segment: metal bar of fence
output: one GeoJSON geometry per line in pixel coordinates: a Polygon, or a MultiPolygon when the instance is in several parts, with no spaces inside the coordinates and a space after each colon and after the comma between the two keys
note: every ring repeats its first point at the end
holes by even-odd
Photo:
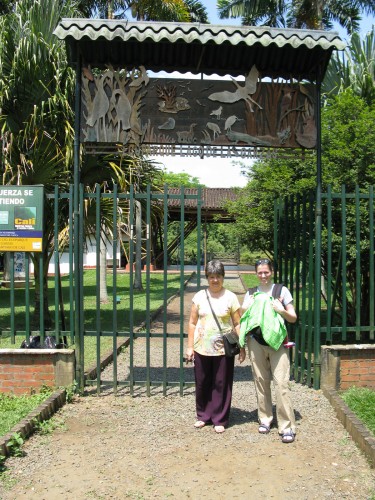
{"type": "MultiPolygon", "coordinates": [[[[95,230],[96,252],[95,250],[96,258],[96,283],[100,284],[101,268],[101,198],[100,185],[96,183],[95,194],[95,230]]],[[[101,315],[100,291],[96,290],[96,368],[97,394],[99,395],[101,391],[101,315]]]]}
{"type": "Polygon", "coordinates": [[[283,273],[283,257],[285,250],[285,222],[284,222],[286,210],[284,206],[281,209],[280,215],[283,223],[278,225],[279,235],[279,251],[278,260],[274,262],[275,267],[274,274],[275,282],[283,282],[284,278],[283,273]]]}
{"type": "Polygon", "coordinates": [[[54,204],[54,265],[55,269],[54,278],[54,289],[55,311],[55,338],[57,345],[60,341],[59,326],[59,288],[60,284],[59,261],[59,241],[58,237],[59,233],[59,192],[58,185],[55,185],[53,202],[54,204]]]}
{"type": "Polygon", "coordinates": [[[28,343],[29,341],[31,332],[30,329],[30,254],[28,251],[25,255],[25,338],[28,343]]]}
{"type": "Polygon", "coordinates": [[[374,250],[374,187],[370,185],[369,192],[369,323],[371,328],[369,332],[369,339],[374,341],[375,311],[375,302],[374,304],[375,296],[375,284],[374,279],[375,281],[374,250]]]}
{"type": "MultiPolygon", "coordinates": [[[[134,386],[142,387],[146,387],[146,389],[148,384],[147,380],[138,380],[134,379],[134,386]]],[[[118,386],[121,387],[129,387],[130,389],[130,383],[129,379],[124,381],[118,381],[118,386]]],[[[151,384],[152,387],[162,387],[163,385],[163,381],[161,380],[153,380],[151,384]]],[[[178,381],[168,381],[167,383],[167,387],[178,387],[180,386],[180,382],[178,381]]],[[[194,385],[194,383],[192,382],[186,382],[186,387],[190,387],[194,385]]],[[[87,381],[88,384],[90,384],[90,381],[87,381]]]]}
{"type": "MultiPolygon", "coordinates": [[[[298,294],[298,288],[295,288],[295,264],[296,246],[296,225],[297,221],[295,212],[296,210],[294,197],[291,197],[290,204],[290,235],[289,233],[291,245],[290,252],[290,263],[289,267],[290,271],[290,278],[288,282],[290,290],[295,300],[295,294],[298,294]]],[[[288,329],[291,340],[295,338],[295,324],[290,324],[288,329]]],[[[292,361],[292,351],[290,348],[289,353],[289,357],[292,361]]]]}
{"type": "Polygon", "coordinates": [[[10,270],[10,311],[11,309],[10,325],[11,341],[14,345],[15,341],[15,283],[14,260],[14,252],[10,252],[9,256],[10,270]]]}
{"type": "Polygon", "coordinates": [[[314,304],[314,241],[311,236],[314,232],[314,201],[315,201],[313,192],[311,193],[309,199],[309,232],[310,236],[308,248],[308,323],[307,350],[307,382],[310,386],[311,382],[312,353],[313,332],[313,307],[317,304],[314,304]]]}
{"type": "Polygon", "coordinates": [[[322,206],[321,185],[318,181],[315,205],[315,236],[314,269],[314,343],[313,347],[314,351],[314,360],[313,364],[314,368],[313,375],[313,384],[315,389],[318,389],[320,384],[320,371],[321,367],[320,358],[321,334],[320,330],[321,316],[321,267],[322,241],[322,206]]]}
{"type": "Polygon", "coordinates": [[[202,257],[201,246],[202,237],[201,224],[201,220],[202,198],[202,190],[201,186],[198,187],[197,210],[197,288],[199,291],[201,284],[201,261],[202,257]]]}
{"type": "Polygon", "coordinates": [[[43,258],[44,252],[42,252],[37,254],[37,258],[39,265],[39,280],[40,314],[40,341],[43,346],[45,336],[45,322],[44,299],[44,281],[43,262],[43,258]]]}
{"type": "Polygon", "coordinates": [[[331,308],[333,316],[335,316],[336,312],[336,306],[341,280],[341,272],[342,252],[342,248],[340,244],[339,251],[339,256],[337,262],[336,276],[334,282],[334,287],[332,297],[332,304],[331,308]]]}
{"type": "Polygon", "coordinates": [[[179,372],[180,376],[179,378],[180,384],[180,395],[183,395],[184,382],[183,363],[184,332],[184,295],[182,292],[184,288],[184,242],[185,239],[184,234],[185,210],[184,212],[185,204],[184,202],[185,198],[185,190],[183,186],[181,186],[180,191],[181,191],[180,204],[181,209],[180,216],[180,260],[181,264],[180,269],[180,288],[181,292],[180,299],[180,327],[179,331],[180,335],[180,362],[179,364],[180,368],[179,372]]]}
{"type": "Polygon", "coordinates": [[[300,294],[301,286],[301,234],[302,236],[301,227],[301,198],[298,193],[296,200],[296,210],[295,221],[296,229],[295,233],[296,243],[296,254],[295,265],[296,269],[294,303],[298,318],[294,331],[294,335],[295,349],[290,351],[293,353],[293,367],[294,379],[297,380],[299,368],[298,363],[298,355],[300,348],[300,332],[301,328],[300,323],[301,299],[300,294]]]}
{"type": "Polygon", "coordinates": [[[355,192],[355,210],[356,222],[355,226],[356,242],[356,266],[356,276],[355,283],[356,281],[355,299],[355,314],[356,318],[355,320],[357,329],[356,332],[356,340],[360,340],[361,334],[359,329],[361,325],[361,244],[361,232],[360,215],[361,217],[360,208],[359,187],[360,186],[356,185],[355,192]]]}
{"type": "Polygon", "coordinates": [[[134,318],[133,314],[134,306],[134,297],[133,274],[134,252],[134,186],[131,184],[129,192],[129,214],[130,228],[129,251],[129,320],[130,342],[129,364],[130,373],[129,371],[130,394],[134,396],[134,318]]]}
{"type": "Polygon", "coordinates": [[[165,184],[163,194],[163,262],[163,282],[164,286],[163,293],[163,361],[163,395],[166,396],[167,386],[167,306],[167,295],[168,277],[167,273],[168,259],[168,213],[168,186],[165,184]]]}
{"type": "MultiPolygon", "coordinates": [[[[368,326],[363,326],[359,327],[359,332],[369,332],[374,328],[370,325],[366,325],[368,326]]],[[[356,334],[355,333],[358,329],[357,325],[350,326],[349,324],[347,327],[347,332],[356,334]]],[[[333,333],[341,333],[343,327],[339,326],[333,326],[331,329],[333,333]]],[[[326,327],[322,327],[322,332],[326,332],[326,327]]]]}
{"type": "MultiPolygon", "coordinates": [[[[76,304],[76,310],[79,310],[79,330],[76,335],[76,346],[79,345],[79,354],[78,358],[81,366],[81,371],[82,383],[84,378],[84,358],[85,328],[84,305],[83,301],[84,295],[83,265],[84,232],[84,222],[82,213],[78,220],[78,238],[77,243],[79,248],[78,263],[81,272],[78,285],[75,283],[78,288],[78,304],[76,304]],[[78,343],[77,340],[77,335],[78,337],[78,343]]],[[[81,183],[79,187],[79,206],[84,207],[84,187],[81,183]]]]}
{"type": "Polygon", "coordinates": [[[81,226],[80,221],[83,217],[83,206],[79,202],[84,198],[80,194],[80,166],[81,162],[80,153],[81,106],[81,80],[82,58],[80,53],[77,59],[75,85],[75,107],[74,146],[74,169],[73,173],[74,189],[73,193],[74,215],[73,223],[74,244],[73,248],[74,252],[74,318],[75,323],[74,327],[76,354],[78,361],[76,369],[76,378],[78,383],[78,387],[82,392],[84,388],[84,376],[83,353],[81,353],[83,345],[83,339],[81,342],[81,337],[83,337],[82,324],[82,304],[81,293],[82,267],[80,267],[80,254],[83,249],[81,245],[79,236],[81,226]]]}
{"type": "Polygon", "coordinates": [[[327,295],[327,319],[326,321],[327,325],[326,342],[332,342],[332,335],[331,330],[334,312],[332,308],[332,195],[331,186],[327,186],[327,198],[326,202],[327,204],[327,287],[326,291],[327,295]]]}
{"type": "Polygon", "coordinates": [[[280,208],[281,200],[279,199],[275,199],[274,202],[274,217],[273,224],[274,232],[273,236],[274,248],[274,261],[275,265],[274,268],[274,272],[275,282],[277,282],[276,269],[276,264],[278,260],[279,250],[279,234],[278,227],[279,229],[280,212],[280,208]]]}
{"type": "Polygon", "coordinates": [[[75,315],[74,300],[75,296],[74,287],[74,274],[73,269],[74,265],[73,242],[74,237],[73,210],[74,206],[73,201],[73,185],[70,185],[69,192],[69,251],[69,292],[70,314],[70,342],[72,345],[75,341],[76,332],[75,323],[75,315]]]}
{"type": "Polygon", "coordinates": [[[113,342],[113,387],[114,395],[117,395],[117,383],[118,385],[117,377],[118,369],[117,352],[117,332],[118,328],[117,309],[117,264],[118,228],[117,218],[118,202],[118,187],[115,183],[113,187],[112,199],[113,203],[112,207],[113,211],[112,230],[113,235],[112,236],[112,320],[113,342]]]}
{"type": "Polygon", "coordinates": [[[288,283],[290,289],[292,294],[294,294],[294,289],[295,281],[294,283],[295,273],[295,265],[294,258],[296,251],[295,230],[296,226],[295,211],[295,202],[294,197],[291,197],[290,204],[290,234],[289,234],[291,245],[290,254],[290,261],[289,265],[290,273],[288,283]]]}
{"type": "MultiPolygon", "coordinates": [[[[149,264],[148,267],[148,271],[146,271],[146,302],[145,306],[146,312],[146,319],[145,323],[146,329],[146,346],[147,368],[147,382],[148,380],[147,389],[147,394],[148,396],[152,393],[150,392],[151,386],[151,340],[150,331],[151,327],[150,320],[150,301],[149,290],[150,292],[149,283],[149,277],[150,279],[149,270],[149,264]]],[[[146,225],[150,225],[150,186],[147,187],[146,212],[146,225]]],[[[142,207],[140,201],[138,207],[142,207]]],[[[141,216],[139,220],[142,220],[141,216]]],[[[149,249],[149,246],[146,247],[149,249]]],[[[138,233],[137,236],[138,239],[138,233]]],[[[141,263],[138,264],[141,265],[141,263]]]]}
{"type": "Polygon", "coordinates": [[[290,197],[286,197],[285,216],[285,222],[284,227],[285,225],[284,238],[284,255],[283,264],[284,262],[283,268],[282,281],[288,288],[289,284],[289,276],[290,244],[290,222],[289,218],[290,212],[290,197]]]}
{"type": "Polygon", "coordinates": [[[346,197],[345,186],[342,186],[341,193],[341,232],[342,236],[341,245],[341,249],[342,259],[341,263],[342,295],[342,340],[347,340],[347,290],[346,267],[346,258],[347,254],[346,249],[346,237],[347,233],[346,220],[346,197]]]}

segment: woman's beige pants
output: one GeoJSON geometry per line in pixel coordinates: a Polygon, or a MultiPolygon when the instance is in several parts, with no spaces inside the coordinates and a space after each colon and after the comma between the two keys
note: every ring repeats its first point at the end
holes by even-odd
{"type": "Polygon", "coordinates": [[[270,425],[273,419],[271,388],[271,381],[273,381],[276,400],[276,411],[278,431],[281,435],[285,430],[290,429],[295,433],[295,418],[290,396],[289,382],[290,378],[290,365],[288,351],[283,345],[276,352],[273,348],[259,344],[255,339],[249,336],[247,340],[248,350],[252,368],[256,391],[258,406],[258,417],[260,422],[270,425]]]}

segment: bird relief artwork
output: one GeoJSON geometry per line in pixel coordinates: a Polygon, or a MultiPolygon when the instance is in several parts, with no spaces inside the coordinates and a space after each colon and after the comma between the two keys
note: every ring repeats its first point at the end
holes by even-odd
{"type": "Polygon", "coordinates": [[[149,84],[149,78],[146,69],[142,66],[129,72],[125,70],[115,71],[113,67],[109,66],[106,70],[93,72],[90,67],[83,67],[82,78],[82,115],[81,142],[90,142],[120,143],[125,144],[130,143],[140,146],[143,134],[140,117],[140,109],[142,105],[142,99],[145,95],[144,88],[149,84]]]}
{"type": "Polygon", "coordinates": [[[232,77],[228,80],[200,80],[176,78],[149,78],[143,65],[129,72],[125,70],[117,71],[110,67],[95,76],[86,67],[83,73],[82,142],[107,142],[127,144],[173,144],[214,146],[304,148],[316,148],[315,89],[313,85],[296,81],[262,81],[255,64],[241,81],[232,77]]]}

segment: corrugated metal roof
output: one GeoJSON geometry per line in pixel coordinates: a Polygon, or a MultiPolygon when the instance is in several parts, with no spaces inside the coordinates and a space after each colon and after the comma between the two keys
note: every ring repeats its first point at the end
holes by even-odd
{"type": "MultiPolygon", "coordinates": [[[[233,218],[228,216],[227,211],[223,208],[225,203],[228,201],[234,201],[239,197],[235,188],[201,188],[202,199],[201,208],[202,217],[208,220],[216,220],[219,222],[229,222],[233,221],[233,218]]],[[[197,212],[197,198],[186,198],[184,201],[185,220],[195,219],[197,212]]],[[[181,207],[181,198],[168,198],[168,212],[170,220],[174,220],[175,213],[177,215],[176,220],[179,220],[181,207]]],[[[197,196],[198,192],[198,188],[184,188],[184,194],[188,196],[191,195],[197,196]]],[[[172,195],[180,196],[182,191],[178,188],[168,188],[168,194],[172,195]]]]}
{"type": "Polygon", "coordinates": [[[75,65],[79,53],[83,55],[84,62],[99,67],[110,64],[116,67],[138,67],[143,64],[148,70],[157,71],[161,70],[224,75],[229,74],[234,76],[246,74],[254,64],[264,77],[279,77],[315,80],[318,71],[324,75],[332,50],[343,50],[346,44],[341,40],[336,32],[312,30],[298,30],[263,27],[205,25],[192,23],[140,22],[130,22],[125,20],[77,19],[61,19],[54,33],[57,37],[66,41],[70,62],[75,65]]]}
{"type": "MultiPolygon", "coordinates": [[[[238,196],[234,188],[201,188],[202,196],[202,202],[201,206],[202,210],[222,210],[224,204],[228,201],[235,201],[238,196]]],[[[192,207],[196,209],[197,205],[197,198],[188,198],[184,200],[184,208],[192,207]]],[[[170,198],[168,201],[168,207],[180,207],[180,198],[170,198]]],[[[198,195],[198,188],[184,188],[184,195],[198,195]]],[[[168,188],[168,194],[181,196],[181,192],[180,188],[168,188]]]]}

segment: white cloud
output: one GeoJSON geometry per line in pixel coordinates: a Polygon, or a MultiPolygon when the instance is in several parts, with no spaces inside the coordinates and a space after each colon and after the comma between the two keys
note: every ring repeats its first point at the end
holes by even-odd
{"type": "Polygon", "coordinates": [[[247,183],[247,177],[241,174],[241,166],[229,159],[212,157],[201,159],[197,157],[164,157],[158,156],[151,159],[164,165],[166,170],[175,173],[186,173],[193,177],[197,177],[201,183],[208,187],[220,187],[224,188],[235,187],[244,187],[247,183]]]}

